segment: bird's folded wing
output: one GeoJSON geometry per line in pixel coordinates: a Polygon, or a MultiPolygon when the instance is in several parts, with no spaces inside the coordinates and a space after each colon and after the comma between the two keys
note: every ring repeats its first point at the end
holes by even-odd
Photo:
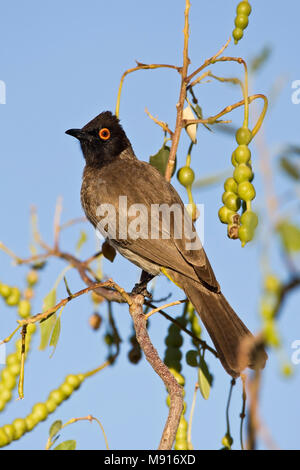
{"type": "MultiPolygon", "coordinates": [[[[107,235],[116,243],[142,257],[165,268],[170,268],[195,280],[201,281],[214,288],[218,288],[218,284],[204,250],[191,222],[191,221],[177,192],[161,175],[157,170],[147,163],[136,160],[132,161],[116,162],[116,169],[112,163],[106,168],[101,169],[101,175],[94,188],[94,197],[99,197],[99,203],[105,203],[114,206],[116,215],[115,228],[107,235]],[[127,215],[127,236],[122,239],[119,235],[122,223],[127,215]],[[158,207],[166,216],[165,224],[163,224],[161,218],[153,220],[153,213],[157,214],[158,207]],[[173,204],[175,209],[174,215],[170,212],[170,218],[171,222],[168,228],[168,211],[173,204]],[[120,205],[120,197],[124,199],[120,205]],[[195,238],[191,243],[191,237],[195,238]]],[[[96,216],[92,221],[95,226],[99,222],[100,218],[96,216]]]]}

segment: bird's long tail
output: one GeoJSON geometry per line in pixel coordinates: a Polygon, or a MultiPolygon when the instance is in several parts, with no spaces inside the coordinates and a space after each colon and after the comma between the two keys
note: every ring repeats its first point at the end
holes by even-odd
{"type": "Polygon", "coordinates": [[[180,274],[172,272],[172,275],[182,288],[200,316],[214,344],[221,362],[226,371],[233,377],[238,377],[243,370],[247,367],[254,368],[258,367],[263,368],[267,359],[267,355],[264,350],[254,351],[254,337],[245,325],[231,307],[222,293],[216,293],[211,291],[198,282],[192,280],[180,274]]]}

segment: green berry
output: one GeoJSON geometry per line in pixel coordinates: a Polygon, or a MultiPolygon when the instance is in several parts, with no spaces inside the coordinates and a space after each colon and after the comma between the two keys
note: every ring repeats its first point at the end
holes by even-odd
{"type": "Polygon", "coordinates": [[[222,445],[227,448],[231,448],[233,441],[232,437],[227,433],[223,438],[222,441],[222,445]]]}
{"type": "Polygon", "coordinates": [[[170,368],[170,371],[173,375],[179,384],[179,385],[184,386],[185,384],[185,379],[182,375],[172,368],[170,368]]]}
{"type": "Polygon", "coordinates": [[[182,336],[179,334],[177,335],[168,335],[165,340],[165,344],[168,346],[172,346],[178,348],[179,348],[182,346],[183,340],[182,336]]]}
{"type": "Polygon", "coordinates": [[[198,352],[195,350],[189,350],[186,354],[186,361],[189,366],[193,367],[197,367],[198,365],[198,352]]]}
{"type": "Polygon", "coordinates": [[[243,30],[240,28],[236,28],[234,29],[232,34],[235,41],[236,44],[241,38],[242,40],[243,34],[243,30]]]}
{"type": "Polygon", "coordinates": [[[20,372],[21,366],[19,361],[18,363],[12,364],[8,366],[7,366],[10,372],[13,376],[18,376],[20,372]]]}
{"type": "Polygon", "coordinates": [[[76,375],[71,374],[66,377],[65,382],[72,386],[74,391],[75,390],[78,389],[81,383],[81,381],[77,375],[76,375]]]}
{"type": "Polygon", "coordinates": [[[114,343],[114,339],[112,335],[108,333],[108,334],[105,335],[104,340],[107,345],[110,346],[114,343]]]}
{"type": "Polygon", "coordinates": [[[23,434],[27,431],[27,428],[25,419],[21,418],[18,418],[13,421],[12,425],[14,428],[14,440],[17,440],[21,438],[23,434]]]}
{"type": "Polygon", "coordinates": [[[191,186],[194,180],[195,176],[194,171],[189,167],[185,166],[181,168],[180,168],[177,173],[177,177],[180,183],[185,187],[191,186]]]}
{"type": "Polygon", "coordinates": [[[273,305],[266,299],[262,299],[260,306],[260,312],[262,317],[266,320],[271,320],[274,316],[275,310],[273,305]]]}
{"type": "Polygon", "coordinates": [[[176,360],[177,359],[165,358],[164,362],[166,366],[170,369],[177,371],[179,373],[181,372],[182,368],[180,361],[176,360]]]}
{"type": "Polygon", "coordinates": [[[251,158],[251,152],[248,147],[247,145],[243,144],[244,145],[240,145],[235,149],[234,154],[235,161],[239,164],[244,163],[248,163],[251,158]]]}
{"type": "Polygon", "coordinates": [[[180,441],[177,440],[174,446],[174,450],[188,450],[187,444],[186,440],[180,441]]]}
{"type": "Polygon", "coordinates": [[[56,389],[51,391],[48,397],[48,400],[53,400],[58,406],[65,398],[65,394],[60,389],[56,389]]]}
{"type": "Polygon", "coordinates": [[[66,395],[64,396],[68,397],[72,394],[74,389],[73,388],[70,384],[66,383],[64,383],[58,388],[66,395]]]}
{"type": "Polygon", "coordinates": [[[0,295],[5,299],[11,294],[12,288],[9,286],[5,284],[0,284],[0,295]]]}
{"type": "Polygon", "coordinates": [[[248,1],[243,1],[239,3],[236,10],[238,16],[239,15],[244,15],[248,16],[251,14],[251,10],[252,10],[251,6],[248,1]]]}
{"type": "Polygon", "coordinates": [[[14,364],[19,364],[19,358],[17,353],[13,353],[9,354],[6,358],[6,362],[7,366],[16,365],[14,364]]]}
{"type": "Polygon", "coordinates": [[[235,26],[243,30],[248,26],[248,16],[240,14],[236,16],[235,21],[235,26]]]}
{"type": "Polygon", "coordinates": [[[179,361],[181,360],[182,356],[182,354],[179,348],[175,348],[171,346],[168,346],[165,352],[165,358],[168,359],[179,361]]]}
{"type": "Polygon", "coordinates": [[[31,414],[39,421],[37,422],[43,421],[47,418],[48,414],[48,411],[46,405],[43,403],[38,403],[34,405],[32,409],[32,413],[31,414]]]}
{"type": "Polygon", "coordinates": [[[5,446],[9,443],[9,439],[4,430],[2,429],[4,428],[0,428],[0,448],[5,446]]]}
{"type": "Polygon", "coordinates": [[[252,135],[251,130],[245,127],[242,127],[238,129],[236,133],[236,140],[239,145],[248,145],[250,142],[252,138],[252,135]]]}
{"type": "Polygon", "coordinates": [[[247,210],[247,211],[243,213],[241,217],[241,221],[242,225],[248,226],[254,228],[254,229],[257,227],[258,223],[258,219],[257,214],[251,211],[252,210],[247,210]]]}
{"type": "Polygon", "coordinates": [[[27,318],[29,315],[30,317],[31,309],[31,305],[29,301],[25,299],[23,300],[21,300],[18,306],[18,313],[21,318],[27,318]]]}
{"type": "Polygon", "coordinates": [[[274,275],[269,274],[269,275],[266,276],[264,284],[265,290],[266,290],[275,294],[278,294],[281,290],[281,283],[279,279],[274,275]]]}
{"type": "Polygon", "coordinates": [[[243,246],[247,243],[253,239],[254,234],[254,230],[250,227],[244,226],[246,225],[242,225],[239,227],[238,234],[239,238],[241,241],[243,246]]]}
{"type": "Polygon", "coordinates": [[[48,413],[53,413],[57,407],[57,404],[53,399],[49,398],[45,401],[45,403],[48,413]]]}
{"type": "Polygon", "coordinates": [[[6,385],[5,383],[4,389],[1,392],[1,394],[0,399],[4,401],[5,404],[10,401],[11,401],[12,397],[12,389],[6,388],[5,389],[6,385]]]}
{"type": "Polygon", "coordinates": [[[8,425],[4,425],[2,428],[6,434],[8,438],[9,444],[14,438],[14,428],[12,424],[6,424],[8,425]]]}
{"type": "Polygon", "coordinates": [[[11,390],[15,387],[16,383],[16,380],[15,375],[13,375],[9,368],[4,368],[2,371],[1,376],[2,380],[5,385],[6,388],[10,390],[11,390]]]}
{"type": "Polygon", "coordinates": [[[37,327],[35,323],[31,323],[27,325],[27,335],[29,335],[33,334],[36,330],[37,327]]]}
{"type": "Polygon", "coordinates": [[[293,375],[293,369],[291,365],[287,363],[282,366],[281,371],[284,376],[289,377],[292,375],[293,375]]]}
{"type": "Polygon", "coordinates": [[[230,177],[231,178],[227,178],[224,184],[224,187],[225,191],[230,192],[237,193],[237,184],[234,178],[230,177]]]}
{"type": "Polygon", "coordinates": [[[229,209],[225,206],[224,206],[220,208],[218,214],[219,218],[222,223],[226,224],[230,223],[230,219],[235,213],[235,212],[229,209]]]}
{"type": "Polygon", "coordinates": [[[31,414],[29,414],[25,419],[27,430],[30,431],[38,424],[38,421],[36,417],[31,414]]]}
{"type": "Polygon", "coordinates": [[[237,183],[241,183],[244,181],[249,181],[252,176],[252,171],[250,167],[246,164],[242,163],[237,166],[234,171],[234,178],[237,183]]]}
{"type": "Polygon", "coordinates": [[[30,270],[26,277],[27,282],[28,286],[33,287],[38,281],[38,274],[36,270],[32,269],[33,270],[30,270]]]}
{"type": "Polygon", "coordinates": [[[279,347],[280,343],[280,338],[279,340],[278,334],[276,330],[274,320],[267,320],[265,323],[263,330],[264,334],[265,341],[270,345],[274,347],[279,347]]]}
{"type": "Polygon", "coordinates": [[[242,182],[238,185],[238,193],[239,197],[245,201],[250,201],[254,199],[256,194],[254,187],[250,182],[246,181],[242,182]]]}
{"type": "Polygon", "coordinates": [[[222,199],[223,202],[225,206],[229,209],[233,211],[235,211],[239,210],[241,203],[241,202],[238,196],[235,194],[231,192],[224,192],[222,199]]]}
{"type": "Polygon", "coordinates": [[[15,306],[18,305],[21,297],[21,293],[19,289],[17,287],[13,287],[12,286],[10,295],[6,298],[6,301],[7,305],[11,306],[15,306]]]}

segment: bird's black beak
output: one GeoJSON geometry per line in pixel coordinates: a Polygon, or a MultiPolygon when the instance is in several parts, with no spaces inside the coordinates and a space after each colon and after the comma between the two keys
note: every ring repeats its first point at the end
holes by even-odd
{"type": "Polygon", "coordinates": [[[87,139],[87,133],[85,132],[81,129],[70,129],[65,132],[65,133],[74,137],[78,139],[79,140],[83,140],[87,139]]]}

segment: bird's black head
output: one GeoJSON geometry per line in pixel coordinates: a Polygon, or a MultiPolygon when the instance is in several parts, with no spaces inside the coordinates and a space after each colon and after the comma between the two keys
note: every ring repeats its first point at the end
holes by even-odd
{"type": "Polygon", "coordinates": [[[66,131],[66,134],[76,137],[80,142],[81,146],[87,165],[99,167],[113,160],[126,149],[131,146],[129,141],[122,127],[119,122],[119,119],[109,111],[104,111],[88,123],[81,129],[71,129],[66,131]]]}

